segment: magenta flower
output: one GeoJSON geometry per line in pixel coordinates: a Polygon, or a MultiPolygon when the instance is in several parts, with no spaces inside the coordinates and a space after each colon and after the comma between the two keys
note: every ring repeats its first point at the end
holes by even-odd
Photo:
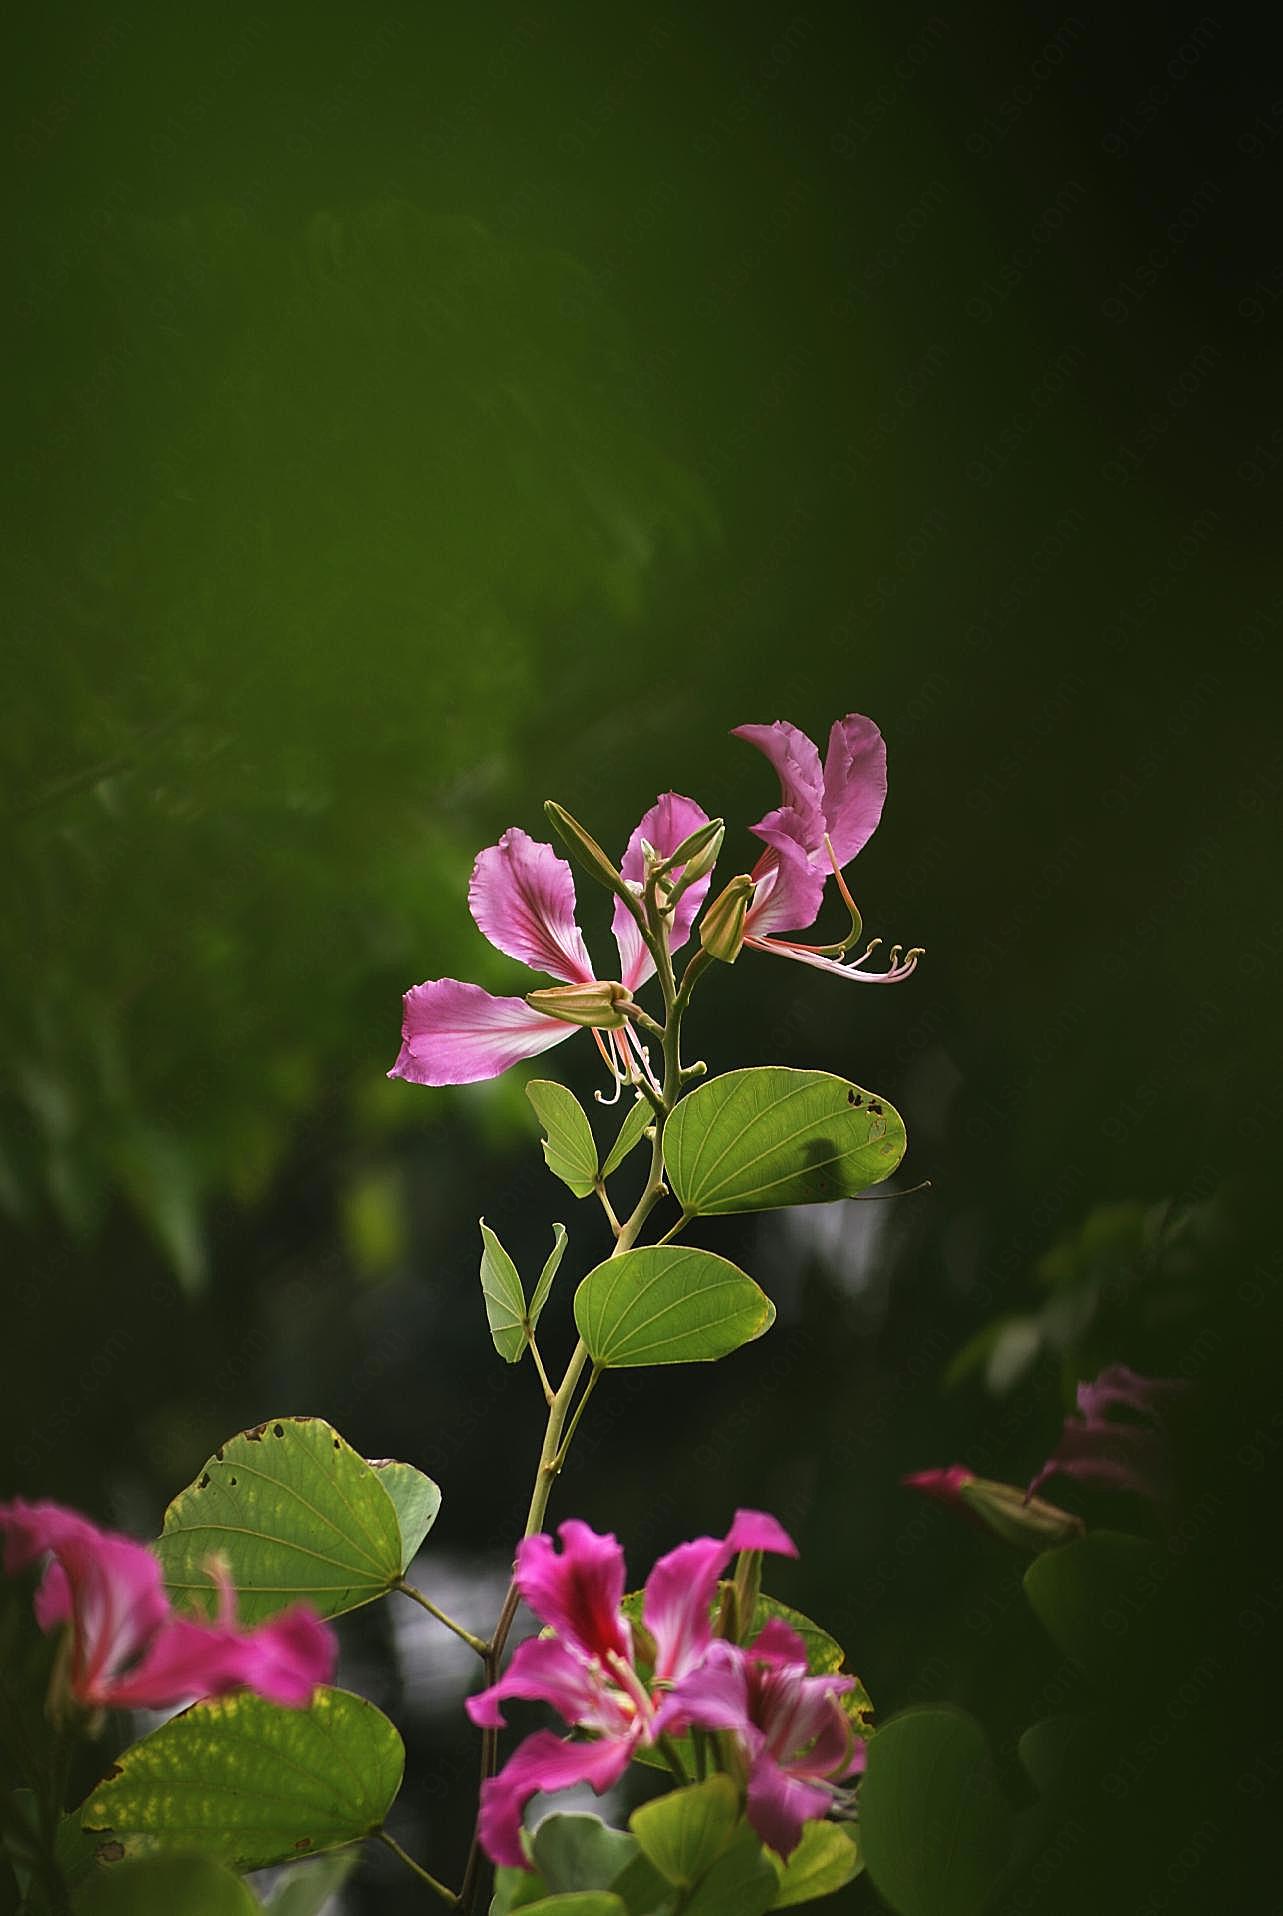
{"type": "Polygon", "coordinates": [[[887,789],[885,744],[878,728],[869,718],[853,713],[833,724],[823,765],[816,744],[796,727],[784,721],[740,726],[732,734],[758,747],[771,762],[780,778],[782,803],[751,829],[768,846],[751,873],[757,888],[746,918],[744,943],[756,949],[785,956],[848,979],[882,983],[897,982],[914,972],[922,950],[892,947],[889,967],[880,972],[863,969],[881,942],[874,939],[857,961],[844,962],[839,948],[807,945],[785,935],[811,927],[819,913],[828,879],[833,876],[858,928],[858,916],[840,873],[869,840],[880,819],[887,789]]]}
{"type": "MultiPolygon", "coordinates": [[[[389,1076],[434,1086],[469,1083],[498,1076],[518,1062],[532,1058],[573,1036],[577,1026],[534,1009],[523,997],[496,997],[477,985],[449,978],[427,981],[404,993],[402,1046],[389,1076]]],[[[569,865],[551,849],[514,826],[476,859],[469,887],[469,906],[478,928],[495,948],[566,985],[600,984],[577,921],[574,879],[569,865]]],[[[631,836],[620,869],[623,877],[639,890],[644,878],[643,838],[665,857],[709,819],[697,802],[668,792],[647,812],[631,836]]],[[[616,900],[612,929],[618,950],[620,984],[631,995],[655,969],[635,920],[622,900],[616,900]]],[[[685,890],[674,909],[670,941],[673,950],[684,944],[711,882],[709,873],[685,890]]],[[[627,1062],[633,1041],[630,1029],[610,1033],[622,1064],[627,1062]]]]}
{"type": "Polygon", "coordinates": [[[0,1504],[0,1531],[6,1535],[4,1570],[14,1576],[47,1554],[50,1559],[35,1597],[35,1619],[45,1633],[70,1626],[68,1688],[73,1699],[89,1711],[109,1707],[160,1709],[244,1686],[284,1705],[306,1706],[316,1685],[330,1680],[337,1651],[332,1630],[301,1605],[245,1632],[234,1622],[234,1594],[227,1579],[213,1572],[219,1591],[219,1617],[209,1624],[174,1615],[165,1592],[159,1563],[146,1547],[118,1533],[101,1530],[77,1513],[49,1502],[0,1504]]]}
{"type": "Polygon", "coordinates": [[[501,1772],[483,1787],[479,1831],[485,1852],[498,1864],[524,1865],[520,1836],[522,1810],[533,1794],[587,1781],[599,1794],[617,1781],[637,1748],[683,1727],[686,1717],[671,1690],[700,1665],[712,1642],[711,1609],[719,1577],[739,1550],[760,1550],[795,1556],[795,1546],[774,1518],[741,1509],[724,1539],[701,1538],[677,1547],[656,1562],[643,1592],[643,1623],[654,1649],[651,1677],[639,1674],[632,1629],[621,1608],[625,1585],[625,1560],[616,1539],[573,1519],[559,1525],[560,1551],[547,1534],[525,1538],[517,1550],[516,1581],[520,1594],[553,1633],[522,1642],[500,1681],[467,1701],[472,1722],[490,1728],[504,1725],[499,1703],[511,1697],[548,1701],[571,1727],[590,1731],[595,1741],[569,1743],[550,1731],[538,1731],[523,1742],[501,1772]]]}
{"type": "Polygon", "coordinates": [[[1031,1499],[1049,1477],[1061,1475],[1109,1489],[1131,1492],[1161,1502],[1169,1492],[1168,1453],[1163,1426],[1165,1405],[1187,1388],[1180,1380],[1148,1379],[1120,1364],[1107,1367],[1095,1380],[1078,1384],[1076,1395],[1077,1412],[1066,1417],[1057,1448],[1031,1481],[1027,1494],[1031,1499]],[[1109,1414],[1121,1408],[1133,1412],[1142,1422],[1121,1419],[1109,1414]]]}
{"type": "Polygon", "coordinates": [[[710,1644],[699,1668],[678,1685],[669,1703],[693,1726],[734,1734],[747,1774],[747,1816],[760,1838],[785,1858],[800,1842],[805,1822],[826,1816],[843,1794],[842,1786],[865,1769],[865,1748],[838,1699],[856,1683],[852,1676],[810,1674],[803,1639],[779,1618],[769,1621],[752,1644],[744,1648],[719,1639],[710,1644]]]}

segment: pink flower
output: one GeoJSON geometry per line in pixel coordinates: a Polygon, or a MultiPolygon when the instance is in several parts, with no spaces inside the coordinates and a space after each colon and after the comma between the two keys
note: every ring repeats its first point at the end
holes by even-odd
{"type": "Polygon", "coordinates": [[[786,1858],[797,1845],[807,1821],[825,1817],[842,1794],[841,1786],[865,1769],[865,1749],[838,1699],[855,1685],[855,1678],[834,1674],[810,1675],[803,1639],[780,1619],[772,1619],[748,1648],[717,1640],[710,1644],[700,1667],[678,1685],[669,1702],[690,1725],[734,1734],[747,1772],[747,1816],[763,1842],[786,1858]]]}
{"type": "Polygon", "coordinates": [[[1058,1447],[1030,1482],[1027,1497],[1032,1498],[1050,1476],[1061,1475],[1109,1489],[1131,1492],[1161,1503],[1169,1491],[1168,1450],[1163,1428],[1165,1404],[1187,1388],[1180,1380],[1148,1379],[1120,1364],[1107,1367],[1094,1381],[1079,1383],[1075,1397],[1079,1414],[1066,1417],[1058,1447]],[[1122,1407],[1144,1421],[1123,1420],[1108,1414],[1122,1407]]]}
{"type": "Polygon", "coordinates": [[[0,1530],[6,1537],[4,1569],[13,1576],[48,1554],[50,1559],[35,1597],[35,1618],[44,1632],[70,1625],[69,1691],[83,1708],[162,1708],[245,1686],[280,1704],[304,1706],[333,1672],[337,1647],[331,1629],[300,1605],[251,1630],[241,1631],[234,1622],[234,1594],[228,1581],[214,1573],[219,1592],[219,1617],[211,1624],[174,1615],[165,1592],[159,1563],[146,1547],[127,1537],[99,1529],[77,1513],[49,1502],[0,1504],[0,1530]]]}
{"type": "Polygon", "coordinates": [[[823,765],[816,744],[796,727],[784,721],[740,726],[732,734],[758,747],[771,762],[780,778],[782,803],[751,829],[768,847],[751,873],[757,888],[746,919],[744,944],[788,957],[845,978],[878,983],[897,982],[914,972],[921,950],[892,947],[889,967],[880,973],[863,969],[881,941],[873,940],[858,960],[843,962],[839,948],[809,946],[780,935],[808,928],[818,916],[828,878],[832,875],[851,910],[858,937],[858,918],[840,873],[864,846],[880,821],[887,788],[885,744],[875,723],[862,715],[851,714],[833,724],[823,765]]]}
{"type": "MultiPolygon", "coordinates": [[[[434,1086],[469,1083],[497,1076],[519,1061],[532,1058],[573,1036],[577,1026],[534,1009],[523,997],[497,998],[477,985],[449,978],[426,981],[403,995],[403,1045],[389,1076],[434,1086]]],[[[552,849],[514,826],[476,859],[469,888],[469,906],[477,926],[496,949],[567,985],[593,985],[598,980],[576,919],[576,893],[571,868],[552,849]]],[[[627,882],[639,888],[644,878],[643,838],[665,857],[708,820],[701,807],[689,798],[668,792],[644,816],[630,838],[620,870],[627,882]]],[[[653,962],[627,905],[617,898],[612,927],[619,955],[619,982],[631,994],[653,973],[653,962]]],[[[684,944],[710,883],[711,873],[691,884],[674,909],[670,940],[673,950],[684,944]]],[[[633,1037],[627,1028],[611,1034],[624,1057],[633,1037]]]]}
{"type": "Polygon", "coordinates": [[[702,1663],[712,1641],[711,1608],[718,1580],[736,1551],[752,1549],[796,1556],[795,1546],[773,1517],[741,1509],[724,1539],[701,1538],[678,1547],[657,1561],[644,1589],[643,1623],[655,1649],[649,1681],[639,1674],[630,1624],[621,1609],[626,1577],[623,1554],[614,1536],[600,1535],[578,1519],[559,1526],[560,1550],[546,1534],[524,1539],[516,1555],[516,1583],[521,1596],[553,1632],[521,1643],[501,1681],[467,1701],[473,1723],[494,1728],[505,1723],[498,1704],[510,1697],[548,1701],[570,1726],[592,1732],[594,1742],[566,1742],[549,1730],[532,1734],[483,1790],[479,1826],[482,1845],[495,1863],[522,1866],[521,1814],[532,1794],[587,1781],[599,1794],[619,1778],[636,1749],[681,1728],[686,1718],[670,1691],[702,1663]]]}

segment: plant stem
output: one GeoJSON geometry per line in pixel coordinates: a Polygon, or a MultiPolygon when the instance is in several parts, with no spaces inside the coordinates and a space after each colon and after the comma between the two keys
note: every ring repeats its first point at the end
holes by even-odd
{"type": "Polygon", "coordinates": [[[440,1882],[418,1863],[383,1829],[377,1832],[380,1841],[443,1900],[452,1907],[460,1906],[461,1897],[440,1882]]]}
{"type": "Polygon", "coordinates": [[[572,1440],[584,1410],[601,1374],[600,1367],[594,1366],[591,1372],[586,1386],[580,1397],[555,1457],[552,1461],[551,1472],[553,1476],[559,1474],[564,1462],[572,1440]]]}
{"type": "Polygon", "coordinates": [[[554,1398],[555,1393],[548,1378],[546,1370],[533,1332],[530,1332],[528,1341],[531,1353],[542,1387],[546,1401],[550,1406],[554,1398]]]}
{"type": "Polygon", "coordinates": [[[393,1587],[416,1602],[431,1615],[465,1642],[483,1659],[487,1656],[489,1646],[481,1639],[456,1622],[430,1600],[423,1592],[402,1578],[393,1587]]]}
{"type": "Polygon", "coordinates": [[[618,1238],[622,1228],[620,1221],[615,1212],[608,1195],[603,1180],[598,1176],[593,1187],[602,1206],[614,1236],[618,1238]]]}

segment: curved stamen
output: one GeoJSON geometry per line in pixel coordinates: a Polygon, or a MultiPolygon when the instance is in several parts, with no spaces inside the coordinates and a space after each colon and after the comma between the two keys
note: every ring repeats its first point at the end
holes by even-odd
{"type": "Polygon", "coordinates": [[[614,1082],[614,1095],[606,1096],[599,1088],[594,1091],[594,1100],[604,1106],[612,1106],[619,1102],[624,1081],[607,1048],[600,1030],[591,1026],[593,1037],[603,1061],[614,1082]]]}

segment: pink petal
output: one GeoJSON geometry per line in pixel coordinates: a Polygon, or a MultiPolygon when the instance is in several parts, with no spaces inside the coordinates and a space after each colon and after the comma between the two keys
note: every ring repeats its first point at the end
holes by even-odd
{"type": "Polygon", "coordinates": [[[758,886],[745,923],[745,936],[755,941],[769,935],[802,931],[814,923],[823,900],[827,865],[814,864],[797,835],[795,818],[778,813],[770,815],[771,820],[754,829],[770,846],[752,872],[758,886]]]}
{"type": "Polygon", "coordinates": [[[1032,1498],[1051,1476],[1061,1475],[1109,1489],[1134,1493],[1158,1501],[1166,1492],[1166,1450],[1159,1432],[1138,1424],[1097,1421],[1083,1423],[1072,1417],[1066,1419],[1058,1447],[1029,1485],[1027,1498],[1032,1498]]]}
{"type": "MultiPolygon", "coordinates": [[[[639,887],[645,876],[641,842],[644,838],[661,856],[669,856],[683,841],[708,820],[706,812],[692,799],[670,792],[662,795],[644,816],[631,835],[620,869],[622,877],[639,887]]],[[[620,957],[622,982],[634,992],[653,973],[654,967],[635,920],[624,903],[617,898],[611,923],[620,957]]],[[[712,872],[692,884],[679,901],[673,916],[669,947],[679,950],[689,938],[691,926],[708,892],[712,872]]]]}
{"type": "Polygon", "coordinates": [[[498,1776],[483,1784],[479,1824],[480,1842],[491,1861],[500,1866],[526,1867],[520,1837],[522,1812],[530,1797],[541,1791],[554,1791],[585,1781],[599,1794],[615,1783],[629,1763],[633,1739],[598,1742],[565,1742],[549,1731],[539,1731],[520,1745],[498,1776]]]}
{"type": "Polygon", "coordinates": [[[779,1522],[771,1514],[749,1509],[742,1508],[736,1510],[732,1524],[725,1541],[729,1551],[754,1550],[773,1553],[796,1559],[798,1555],[797,1546],[779,1522]]]}
{"type": "Polygon", "coordinates": [[[689,1724],[708,1729],[735,1731],[753,1748],[761,1739],[749,1716],[748,1684],[744,1654],[739,1648],[721,1639],[712,1640],[702,1661],[677,1683],[661,1705],[660,1731],[667,1734],[671,1724],[689,1724]]]}
{"type": "Polygon", "coordinates": [[[492,945],[509,955],[564,982],[593,982],[594,971],[575,917],[576,900],[572,868],[547,844],[535,841],[515,826],[504,833],[497,845],[482,851],[475,861],[469,888],[469,905],[476,924],[492,945]]]}
{"type": "Polygon", "coordinates": [[[553,1626],[565,1642],[579,1649],[585,1656],[603,1661],[612,1654],[631,1662],[631,1633],[620,1609],[625,1583],[624,1555],[614,1536],[598,1534],[580,1520],[570,1519],[559,1526],[560,1552],[546,1533],[523,1539],[516,1556],[516,1583],[521,1596],[544,1622],[553,1626]]]}
{"type": "Polygon", "coordinates": [[[250,1631],[241,1632],[232,1624],[205,1624],[174,1616],[159,1629],[137,1667],[108,1685],[98,1700],[116,1707],[161,1709],[193,1699],[246,1687],[279,1704],[300,1708],[309,1704],[316,1686],[332,1678],[337,1654],[335,1634],[310,1611],[298,1605],[250,1631]]]}
{"type": "Polygon", "coordinates": [[[630,1720],[605,1687],[600,1666],[585,1659],[555,1637],[530,1638],[519,1645],[499,1682],[466,1700],[467,1715],[478,1727],[502,1727],[505,1720],[498,1705],[509,1697],[549,1702],[569,1725],[586,1727],[616,1735],[626,1732],[630,1720]]]}
{"type": "Polygon", "coordinates": [[[535,1011],[520,998],[496,998],[475,984],[449,979],[424,982],[403,995],[403,1041],[396,1063],[387,1076],[432,1086],[463,1084],[496,1077],[517,1063],[536,1056],[573,1036],[577,1027],[535,1011]]]}
{"type": "Polygon", "coordinates": [[[788,1772],[765,1750],[755,1760],[750,1774],[747,1795],[747,1816],[759,1838],[786,1859],[800,1842],[805,1822],[823,1817],[832,1805],[832,1794],[829,1790],[803,1782],[788,1772]]]}
{"type": "Polygon", "coordinates": [[[746,1653],[754,1660],[764,1660],[780,1668],[791,1669],[805,1676],[809,1669],[806,1646],[802,1636],[781,1618],[776,1617],[768,1620],[746,1653]]]}
{"type": "Polygon", "coordinates": [[[1120,1405],[1160,1423],[1166,1403],[1186,1390],[1187,1386],[1180,1380],[1147,1378],[1121,1364],[1114,1364],[1102,1371],[1095,1380],[1078,1384],[1076,1396],[1078,1409],[1089,1422],[1099,1419],[1103,1412],[1120,1405]]]}
{"type": "Polygon", "coordinates": [[[973,1480],[974,1473],[961,1466],[934,1468],[902,1476],[900,1480],[902,1486],[916,1490],[936,1501],[955,1508],[964,1508],[961,1495],[962,1488],[973,1480]]]}
{"type": "Polygon", "coordinates": [[[827,829],[839,868],[843,867],[861,850],[879,823],[887,791],[886,750],[880,731],[873,721],[856,713],[833,723],[823,773],[823,810],[827,829]]]}
{"type": "Polygon", "coordinates": [[[780,779],[783,805],[793,809],[801,819],[809,821],[817,845],[822,837],[823,823],[814,829],[823,816],[824,779],[817,747],[800,729],[785,721],[776,721],[771,724],[752,724],[734,728],[732,735],[755,745],[770,761],[780,779]]]}
{"type": "Polygon", "coordinates": [[[721,1539],[701,1538],[680,1546],[658,1559],[645,1585],[643,1620],[656,1645],[655,1676],[658,1681],[676,1682],[703,1656],[711,1637],[710,1611],[719,1578],[740,1549],[757,1549],[796,1557],[796,1547],[778,1522],[767,1514],[749,1510],[739,1510],[727,1535],[721,1539]]]}

